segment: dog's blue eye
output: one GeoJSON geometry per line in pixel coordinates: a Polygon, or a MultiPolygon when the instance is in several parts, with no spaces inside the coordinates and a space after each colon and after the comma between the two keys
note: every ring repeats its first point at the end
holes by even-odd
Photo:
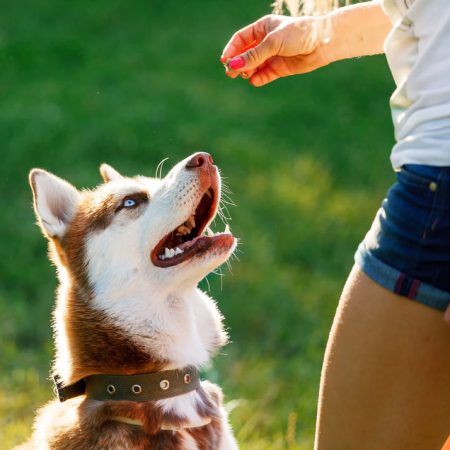
{"type": "Polygon", "coordinates": [[[124,208],[131,209],[139,207],[143,204],[145,204],[149,199],[149,197],[147,193],[143,192],[135,192],[137,193],[130,194],[123,198],[121,202],[116,209],[116,213],[117,212],[124,208]]]}

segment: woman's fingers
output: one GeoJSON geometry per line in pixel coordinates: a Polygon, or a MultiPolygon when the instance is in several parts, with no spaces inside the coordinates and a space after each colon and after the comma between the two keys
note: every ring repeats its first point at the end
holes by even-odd
{"type": "Polygon", "coordinates": [[[315,51],[310,54],[303,56],[284,57],[276,56],[270,59],[261,67],[253,75],[250,79],[250,83],[256,87],[259,87],[269,83],[279,78],[297,74],[304,74],[312,71],[329,64],[329,61],[324,58],[319,52],[315,51]]]}
{"type": "Polygon", "coordinates": [[[227,69],[225,73],[227,77],[234,79],[238,77],[239,77],[240,74],[236,72],[232,71],[231,71],[227,69]]]}
{"type": "Polygon", "coordinates": [[[240,73],[247,72],[257,69],[266,61],[270,58],[276,55],[278,49],[276,43],[276,39],[272,33],[269,33],[263,40],[263,41],[254,47],[227,61],[227,67],[233,71],[236,71],[240,73]]]}
{"type": "Polygon", "coordinates": [[[256,71],[249,79],[251,84],[256,87],[260,87],[269,83],[283,76],[287,76],[286,69],[283,57],[274,57],[269,60],[262,66],[260,70],[256,71]]]}
{"type": "Polygon", "coordinates": [[[226,70],[225,74],[230,78],[234,79],[240,76],[240,77],[244,79],[248,79],[252,77],[255,72],[256,74],[256,70],[252,70],[247,72],[243,72],[239,73],[234,71],[226,70]]]}
{"type": "Polygon", "coordinates": [[[250,71],[245,71],[240,73],[240,76],[244,79],[248,79],[252,77],[257,71],[258,70],[248,70],[250,71]]]}
{"type": "Polygon", "coordinates": [[[257,34],[259,36],[261,41],[263,39],[265,34],[262,35],[261,31],[261,26],[258,22],[253,23],[247,26],[233,34],[230,40],[225,47],[222,53],[220,60],[223,63],[239,54],[244,52],[249,44],[259,42],[256,38],[257,34]]]}
{"type": "Polygon", "coordinates": [[[264,40],[269,33],[274,30],[281,20],[278,16],[268,15],[259,19],[255,22],[234,33],[232,37],[223,50],[220,60],[222,63],[226,63],[230,59],[247,52],[251,48],[255,47],[264,40]]]}

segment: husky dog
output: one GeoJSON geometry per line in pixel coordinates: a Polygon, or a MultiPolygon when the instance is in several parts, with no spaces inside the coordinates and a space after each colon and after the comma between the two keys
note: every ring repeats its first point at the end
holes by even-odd
{"type": "Polygon", "coordinates": [[[51,258],[57,268],[59,284],[54,320],[56,355],[53,368],[59,399],[51,401],[38,412],[32,438],[23,448],[76,450],[115,449],[154,449],[177,450],[238,449],[222,405],[221,388],[206,381],[200,381],[198,371],[227,340],[220,313],[214,301],[197,288],[198,282],[229,258],[238,243],[229,230],[215,234],[208,228],[217,213],[221,194],[221,179],[211,157],[208,153],[197,153],[176,164],[165,178],[126,177],[104,163],[100,168],[104,183],[93,190],[80,191],[67,182],[41,169],[31,170],[30,177],[35,210],[41,230],[49,241],[51,258]]]}

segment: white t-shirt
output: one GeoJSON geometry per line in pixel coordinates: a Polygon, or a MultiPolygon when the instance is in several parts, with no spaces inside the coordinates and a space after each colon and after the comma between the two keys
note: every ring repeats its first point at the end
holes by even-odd
{"type": "Polygon", "coordinates": [[[450,166],[450,0],[382,0],[384,9],[390,18],[394,26],[385,42],[385,53],[397,87],[390,100],[397,144],[392,149],[391,160],[395,170],[405,164],[422,164],[436,166],[450,166]]]}

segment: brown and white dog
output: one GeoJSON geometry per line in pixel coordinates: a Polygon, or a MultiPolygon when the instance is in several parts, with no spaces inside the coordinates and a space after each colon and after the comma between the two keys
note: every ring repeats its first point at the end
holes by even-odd
{"type": "MultiPolygon", "coordinates": [[[[221,180],[210,154],[196,153],[177,164],[165,178],[125,177],[106,164],[99,169],[105,182],[93,190],[80,191],[67,182],[41,169],[31,170],[30,179],[39,224],[49,241],[51,258],[57,267],[59,286],[54,317],[56,354],[53,371],[58,376],[60,387],[73,385],[96,374],[126,375],[156,373],[191,367],[202,368],[227,339],[216,303],[197,288],[198,282],[229,258],[236,246],[236,240],[229,231],[213,234],[208,227],[218,210],[221,193],[221,180]]],[[[118,400],[99,400],[83,394],[62,402],[55,399],[38,411],[33,436],[24,448],[77,450],[114,449],[157,449],[176,450],[237,449],[222,403],[221,389],[204,380],[194,390],[167,398],[148,401],[118,400]]]]}

